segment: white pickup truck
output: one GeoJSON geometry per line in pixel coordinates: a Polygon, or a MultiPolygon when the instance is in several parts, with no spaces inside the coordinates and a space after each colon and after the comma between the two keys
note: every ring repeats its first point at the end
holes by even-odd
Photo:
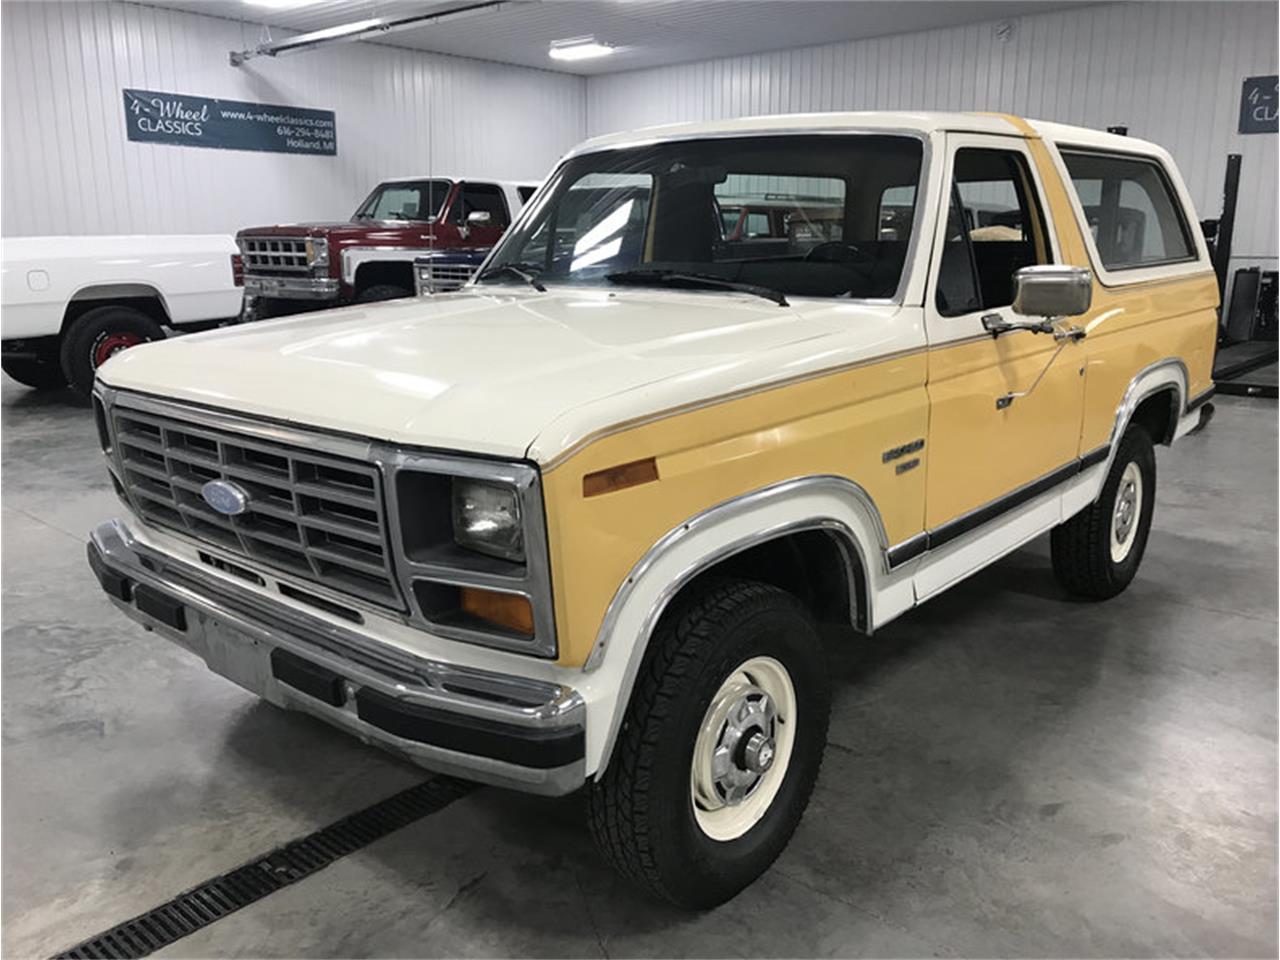
{"type": "Polygon", "coordinates": [[[211,327],[239,317],[243,301],[241,257],[230,235],[135,235],[127,236],[37,237],[3,239],[0,335],[0,367],[15,380],[34,389],[56,389],[68,385],[86,397],[91,391],[96,368],[117,352],[140,343],[164,338],[168,330],[192,331],[211,327]]]}

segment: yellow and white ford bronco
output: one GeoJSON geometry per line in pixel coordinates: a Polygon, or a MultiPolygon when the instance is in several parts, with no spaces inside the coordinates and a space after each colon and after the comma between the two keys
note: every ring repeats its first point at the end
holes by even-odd
{"type": "Polygon", "coordinates": [[[829,680],[816,623],[841,622],[866,635],[1035,537],[1050,531],[1053,568],[1066,591],[1104,600],[1134,579],[1149,533],[1157,484],[1153,445],[1171,443],[1208,420],[1218,290],[1188,194],[1167,152],[1141,140],[994,114],[852,113],[781,116],[666,127],[590,140],[564,157],[468,287],[433,299],[366,305],[181,338],[126,351],[98,372],[97,429],[124,513],[92,531],[88,558],[103,588],[128,615],[201,656],[213,669],[280,707],[303,710],[436,771],[548,795],[587,789],[590,826],[606,856],[635,881],[679,904],[703,908],[731,897],[768,868],[797,826],[819,771],[828,724],[829,680]]]}

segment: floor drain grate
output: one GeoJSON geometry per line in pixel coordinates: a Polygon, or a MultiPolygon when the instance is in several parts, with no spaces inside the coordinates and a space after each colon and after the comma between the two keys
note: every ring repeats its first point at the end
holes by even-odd
{"type": "Polygon", "coordinates": [[[440,776],[418,784],[305,837],[285,845],[260,858],[207,881],[138,916],[117,925],[56,955],[55,960],[101,958],[120,960],[143,957],[181,939],[210,924],[316,872],[343,857],[427,815],[437,812],[474,789],[475,784],[440,776]]]}

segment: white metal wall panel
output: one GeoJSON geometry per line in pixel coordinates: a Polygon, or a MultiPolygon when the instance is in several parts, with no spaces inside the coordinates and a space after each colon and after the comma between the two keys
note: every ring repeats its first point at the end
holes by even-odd
{"type": "Polygon", "coordinates": [[[539,180],[563,152],[584,137],[585,80],[567,75],[355,42],[231,68],[226,54],[257,42],[258,28],[212,17],[117,2],[5,3],[2,28],[3,235],[228,232],[253,224],[348,217],[375,183],[386,176],[426,173],[539,180]],[[121,89],[128,87],[336,110],[338,155],[329,157],[205,149],[127,141],[121,89]]]}
{"type": "Polygon", "coordinates": [[[1236,132],[1242,78],[1277,73],[1277,20],[1274,2],[1151,2],[1109,4],[1017,17],[1009,41],[997,40],[994,22],[594,77],[588,81],[587,126],[590,135],[662,123],[784,112],[871,109],[991,110],[1099,128],[1124,123],[1133,135],[1158,142],[1172,152],[1189,186],[1201,217],[1218,215],[1227,153],[1243,153],[1240,199],[1234,244],[1234,266],[1256,263],[1275,267],[1277,252],[1277,134],[1239,136],[1236,132]]]}

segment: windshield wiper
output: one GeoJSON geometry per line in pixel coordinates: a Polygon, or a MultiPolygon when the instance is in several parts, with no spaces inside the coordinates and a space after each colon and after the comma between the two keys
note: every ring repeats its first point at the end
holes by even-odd
{"type": "Polygon", "coordinates": [[[482,281],[491,277],[507,274],[517,277],[527,283],[539,292],[546,292],[546,288],[535,274],[515,264],[500,264],[486,269],[476,276],[476,281],[482,281]]]}
{"type": "Polygon", "coordinates": [[[671,269],[651,268],[638,268],[606,274],[606,279],[614,283],[629,284],[642,284],[648,282],[665,282],[669,281],[708,285],[751,294],[771,301],[781,306],[790,306],[783,293],[774,289],[754,284],[726,279],[715,275],[671,269]]]}

